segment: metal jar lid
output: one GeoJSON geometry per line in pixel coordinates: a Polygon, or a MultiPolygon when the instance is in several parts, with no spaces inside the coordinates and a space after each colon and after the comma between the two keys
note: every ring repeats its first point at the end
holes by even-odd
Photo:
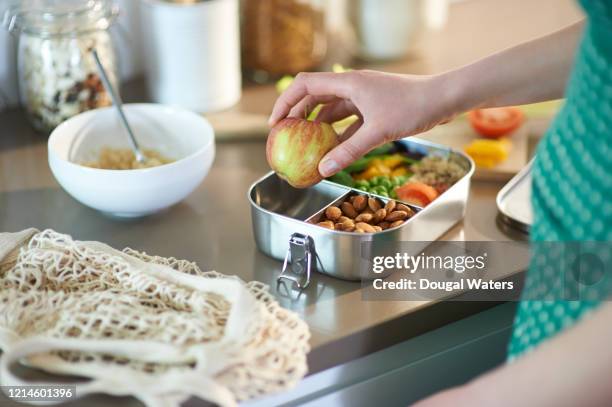
{"type": "Polygon", "coordinates": [[[113,0],[24,0],[17,2],[13,2],[6,11],[4,15],[3,24],[10,32],[21,32],[34,36],[44,37],[72,35],[88,32],[108,29],[118,15],[118,7],[113,0]]]}

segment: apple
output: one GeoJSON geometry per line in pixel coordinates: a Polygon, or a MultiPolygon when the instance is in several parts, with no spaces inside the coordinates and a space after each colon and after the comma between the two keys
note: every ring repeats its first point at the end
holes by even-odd
{"type": "Polygon", "coordinates": [[[280,177],[296,188],[306,188],[320,182],[322,178],[318,170],[318,165],[323,156],[338,144],[338,137],[331,124],[298,118],[285,118],[276,124],[271,130],[267,139],[266,152],[267,160],[270,166],[280,177]]]}

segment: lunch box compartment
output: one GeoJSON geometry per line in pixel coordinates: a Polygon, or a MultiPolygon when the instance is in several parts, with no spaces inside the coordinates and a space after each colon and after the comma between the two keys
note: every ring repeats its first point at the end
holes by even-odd
{"type": "Polygon", "coordinates": [[[252,201],[265,210],[294,219],[304,221],[323,208],[328,206],[349,192],[349,188],[326,181],[323,181],[313,187],[304,189],[297,189],[292,187],[274,172],[253,186],[250,195],[252,201]]]}
{"type": "MultiPolygon", "coordinates": [[[[369,193],[356,189],[347,187],[348,192],[334,201],[323,207],[311,216],[304,221],[309,223],[314,224],[318,223],[323,216],[327,208],[331,206],[339,206],[343,202],[347,200],[353,196],[359,195],[363,195],[375,198],[385,204],[390,200],[394,200],[391,198],[382,196],[375,194],[369,193]]],[[[415,214],[411,218],[407,218],[405,222],[409,222],[422,208],[413,205],[402,201],[397,199],[393,199],[398,203],[401,203],[407,206],[413,210],[415,214]]]]}

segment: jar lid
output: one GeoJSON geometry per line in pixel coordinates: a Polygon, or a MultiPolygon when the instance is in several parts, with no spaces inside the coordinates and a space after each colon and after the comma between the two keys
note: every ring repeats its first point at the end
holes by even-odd
{"type": "Polygon", "coordinates": [[[22,0],[11,5],[5,12],[3,24],[11,32],[24,32],[28,34],[40,36],[49,36],[64,35],[108,29],[118,14],[118,6],[111,0],[22,0]]]}

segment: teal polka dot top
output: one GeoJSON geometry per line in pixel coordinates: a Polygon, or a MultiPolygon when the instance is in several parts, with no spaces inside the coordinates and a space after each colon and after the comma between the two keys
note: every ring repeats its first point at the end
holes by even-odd
{"type": "Polygon", "coordinates": [[[510,360],[532,349],[548,338],[573,325],[595,308],[610,295],[612,285],[610,252],[612,237],[612,0],[581,0],[588,17],[583,35],[566,93],[566,102],[538,147],[533,170],[532,202],[535,218],[531,233],[532,257],[516,319],[509,349],[510,360]]]}

